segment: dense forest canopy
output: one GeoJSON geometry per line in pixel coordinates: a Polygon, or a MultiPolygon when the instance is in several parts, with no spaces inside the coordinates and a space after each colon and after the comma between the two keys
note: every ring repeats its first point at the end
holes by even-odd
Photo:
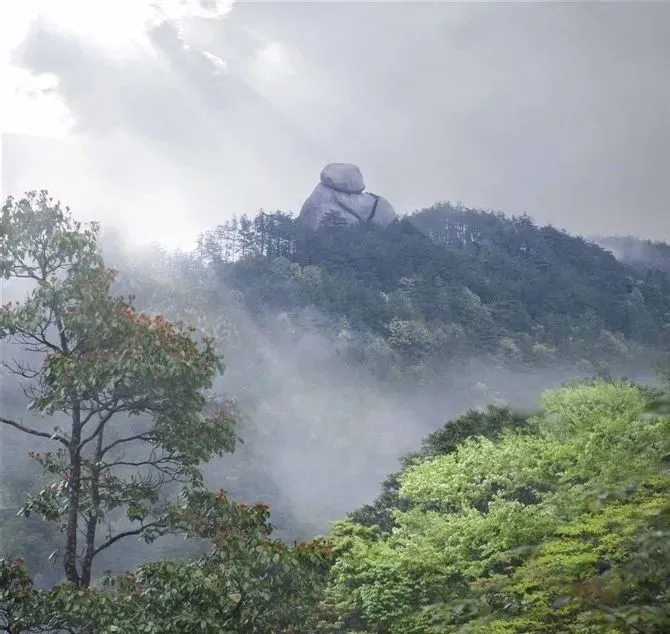
{"type": "Polygon", "coordinates": [[[260,213],[252,219],[241,216],[200,237],[197,258],[214,266],[223,280],[244,295],[245,304],[256,311],[281,310],[292,312],[309,305],[384,338],[393,350],[413,363],[436,357],[461,359],[468,355],[492,354],[501,359],[540,364],[569,358],[591,368],[614,358],[621,362],[650,354],[650,347],[670,346],[670,277],[657,269],[640,271],[621,262],[600,246],[551,227],[537,227],[528,216],[507,218],[502,214],[440,204],[410,215],[386,229],[343,225],[334,217],[330,225],[317,232],[307,230],[285,212],[260,213]]]}
{"type": "Polygon", "coordinates": [[[2,272],[11,283],[33,282],[0,312],[0,333],[5,347],[2,404],[2,490],[0,516],[0,632],[142,632],[396,634],[440,632],[590,632],[594,633],[665,632],[670,626],[670,443],[670,276],[663,266],[624,258],[613,248],[520,218],[441,203],[383,227],[346,226],[334,216],[315,232],[282,211],[237,217],[202,235],[194,252],[129,254],[95,225],[83,225],[45,193],[5,201],[2,214],[2,272]],[[660,382],[649,379],[660,365],[660,382]]]}
{"type": "Polygon", "coordinates": [[[332,632],[501,632],[664,632],[670,624],[670,509],[668,457],[670,430],[668,417],[643,417],[651,396],[635,384],[600,382],[576,384],[546,394],[542,413],[526,417],[495,409],[483,414],[469,413],[429,438],[421,454],[411,457],[376,505],[376,516],[364,509],[334,528],[337,560],[325,604],[335,622],[332,632]],[[393,528],[379,521],[379,510],[393,519],[393,528]]]}

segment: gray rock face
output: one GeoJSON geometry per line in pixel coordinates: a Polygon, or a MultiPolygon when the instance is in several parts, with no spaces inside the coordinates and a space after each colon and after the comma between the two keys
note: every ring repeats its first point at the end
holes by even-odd
{"type": "Polygon", "coordinates": [[[394,209],[385,198],[364,191],[365,187],[364,182],[360,169],[353,164],[333,163],[326,166],[321,173],[320,182],[303,205],[300,214],[300,218],[304,223],[313,228],[317,228],[328,215],[333,213],[349,224],[357,223],[387,225],[394,221],[396,215],[394,209]]]}
{"type": "Polygon", "coordinates": [[[360,194],[365,188],[365,186],[362,174],[359,168],[353,164],[337,163],[332,163],[325,166],[320,175],[320,182],[327,187],[331,188],[343,193],[360,194]]]}

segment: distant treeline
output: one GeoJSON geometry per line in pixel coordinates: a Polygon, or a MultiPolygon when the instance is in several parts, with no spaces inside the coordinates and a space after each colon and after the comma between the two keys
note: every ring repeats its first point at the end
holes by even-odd
{"type": "Polygon", "coordinates": [[[329,218],[317,232],[306,228],[297,219],[281,211],[234,218],[201,236],[196,255],[201,262],[212,264],[224,280],[242,293],[251,309],[293,311],[311,306],[338,318],[345,319],[350,328],[371,330],[408,358],[419,362],[436,355],[486,352],[511,359],[538,362],[559,356],[593,361],[602,357],[631,357],[636,345],[653,346],[656,352],[670,349],[670,276],[658,269],[639,270],[620,261],[599,245],[550,226],[538,227],[529,216],[507,217],[502,213],[472,210],[442,203],[412,214],[386,228],[349,226],[337,217],[329,218]]]}

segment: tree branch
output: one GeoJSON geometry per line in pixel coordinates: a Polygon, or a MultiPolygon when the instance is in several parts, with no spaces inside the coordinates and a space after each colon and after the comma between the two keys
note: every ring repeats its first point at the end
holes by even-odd
{"type": "MultiPolygon", "coordinates": [[[[148,467],[156,471],[164,476],[170,481],[177,482],[188,482],[188,478],[178,460],[170,456],[162,456],[157,458],[150,458],[146,460],[130,461],[125,461],[121,460],[105,464],[103,469],[109,471],[115,467],[148,467]]],[[[147,477],[151,478],[151,472],[149,472],[147,477]]],[[[161,484],[165,482],[162,478],[161,484]]]]}
{"type": "Polygon", "coordinates": [[[150,458],[146,460],[130,461],[119,460],[109,463],[105,463],[104,469],[111,469],[118,466],[130,466],[134,467],[149,466],[154,467],[158,469],[161,464],[175,464],[176,468],[180,466],[177,460],[169,456],[163,456],[155,459],[150,458]]]}
{"type": "Polygon", "coordinates": [[[15,421],[0,416],[0,423],[8,425],[28,434],[35,436],[58,441],[68,448],[69,448],[69,443],[67,439],[55,432],[52,434],[31,429],[15,421]]]}
{"type": "Polygon", "coordinates": [[[51,323],[47,322],[46,326],[39,327],[40,329],[40,334],[26,329],[20,326],[15,326],[15,330],[14,337],[21,336],[24,340],[24,346],[29,345],[35,346],[31,351],[38,352],[44,352],[50,350],[56,353],[60,353],[67,352],[62,349],[48,340],[46,337],[46,328],[48,328],[51,323]],[[32,344],[28,343],[32,341],[32,344]]]}
{"type": "Polygon", "coordinates": [[[34,369],[28,365],[16,360],[12,357],[11,361],[2,361],[2,364],[10,373],[25,379],[32,380],[36,378],[40,375],[40,371],[34,369]]]}
{"type": "MultiPolygon", "coordinates": [[[[111,418],[116,412],[116,410],[111,410],[104,415],[100,416],[100,420],[94,431],[85,439],[80,443],[79,448],[81,450],[88,443],[94,439],[101,433],[105,425],[111,418]]],[[[87,415],[82,423],[82,426],[86,424],[96,412],[92,409],[91,412],[87,415]]]]}
{"type": "Polygon", "coordinates": [[[93,558],[102,551],[111,546],[118,541],[126,537],[139,535],[145,530],[159,525],[160,521],[156,521],[143,525],[136,529],[121,532],[109,539],[93,551],[93,558]]]}
{"type": "Polygon", "coordinates": [[[114,447],[127,442],[131,442],[135,440],[139,440],[152,441],[152,431],[146,431],[136,435],[121,439],[115,441],[106,446],[101,452],[100,457],[104,456],[106,453],[114,447]]]}

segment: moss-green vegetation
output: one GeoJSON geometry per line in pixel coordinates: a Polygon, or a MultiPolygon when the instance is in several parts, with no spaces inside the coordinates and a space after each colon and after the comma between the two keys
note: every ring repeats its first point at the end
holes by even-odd
{"type": "MultiPolygon", "coordinates": [[[[326,602],[339,625],[331,631],[404,633],[411,632],[664,632],[670,624],[670,469],[670,417],[647,413],[649,395],[636,385],[596,382],[572,385],[546,394],[542,413],[529,419],[523,430],[502,426],[497,436],[473,435],[436,456],[426,455],[407,466],[399,478],[398,502],[392,512],[396,526],[390,532],[362,526],[351,519],[338,524],[334,531],[337,558],[326,602]]],[[[445,427],[460,427],[457,419],[445,427]]]]}

